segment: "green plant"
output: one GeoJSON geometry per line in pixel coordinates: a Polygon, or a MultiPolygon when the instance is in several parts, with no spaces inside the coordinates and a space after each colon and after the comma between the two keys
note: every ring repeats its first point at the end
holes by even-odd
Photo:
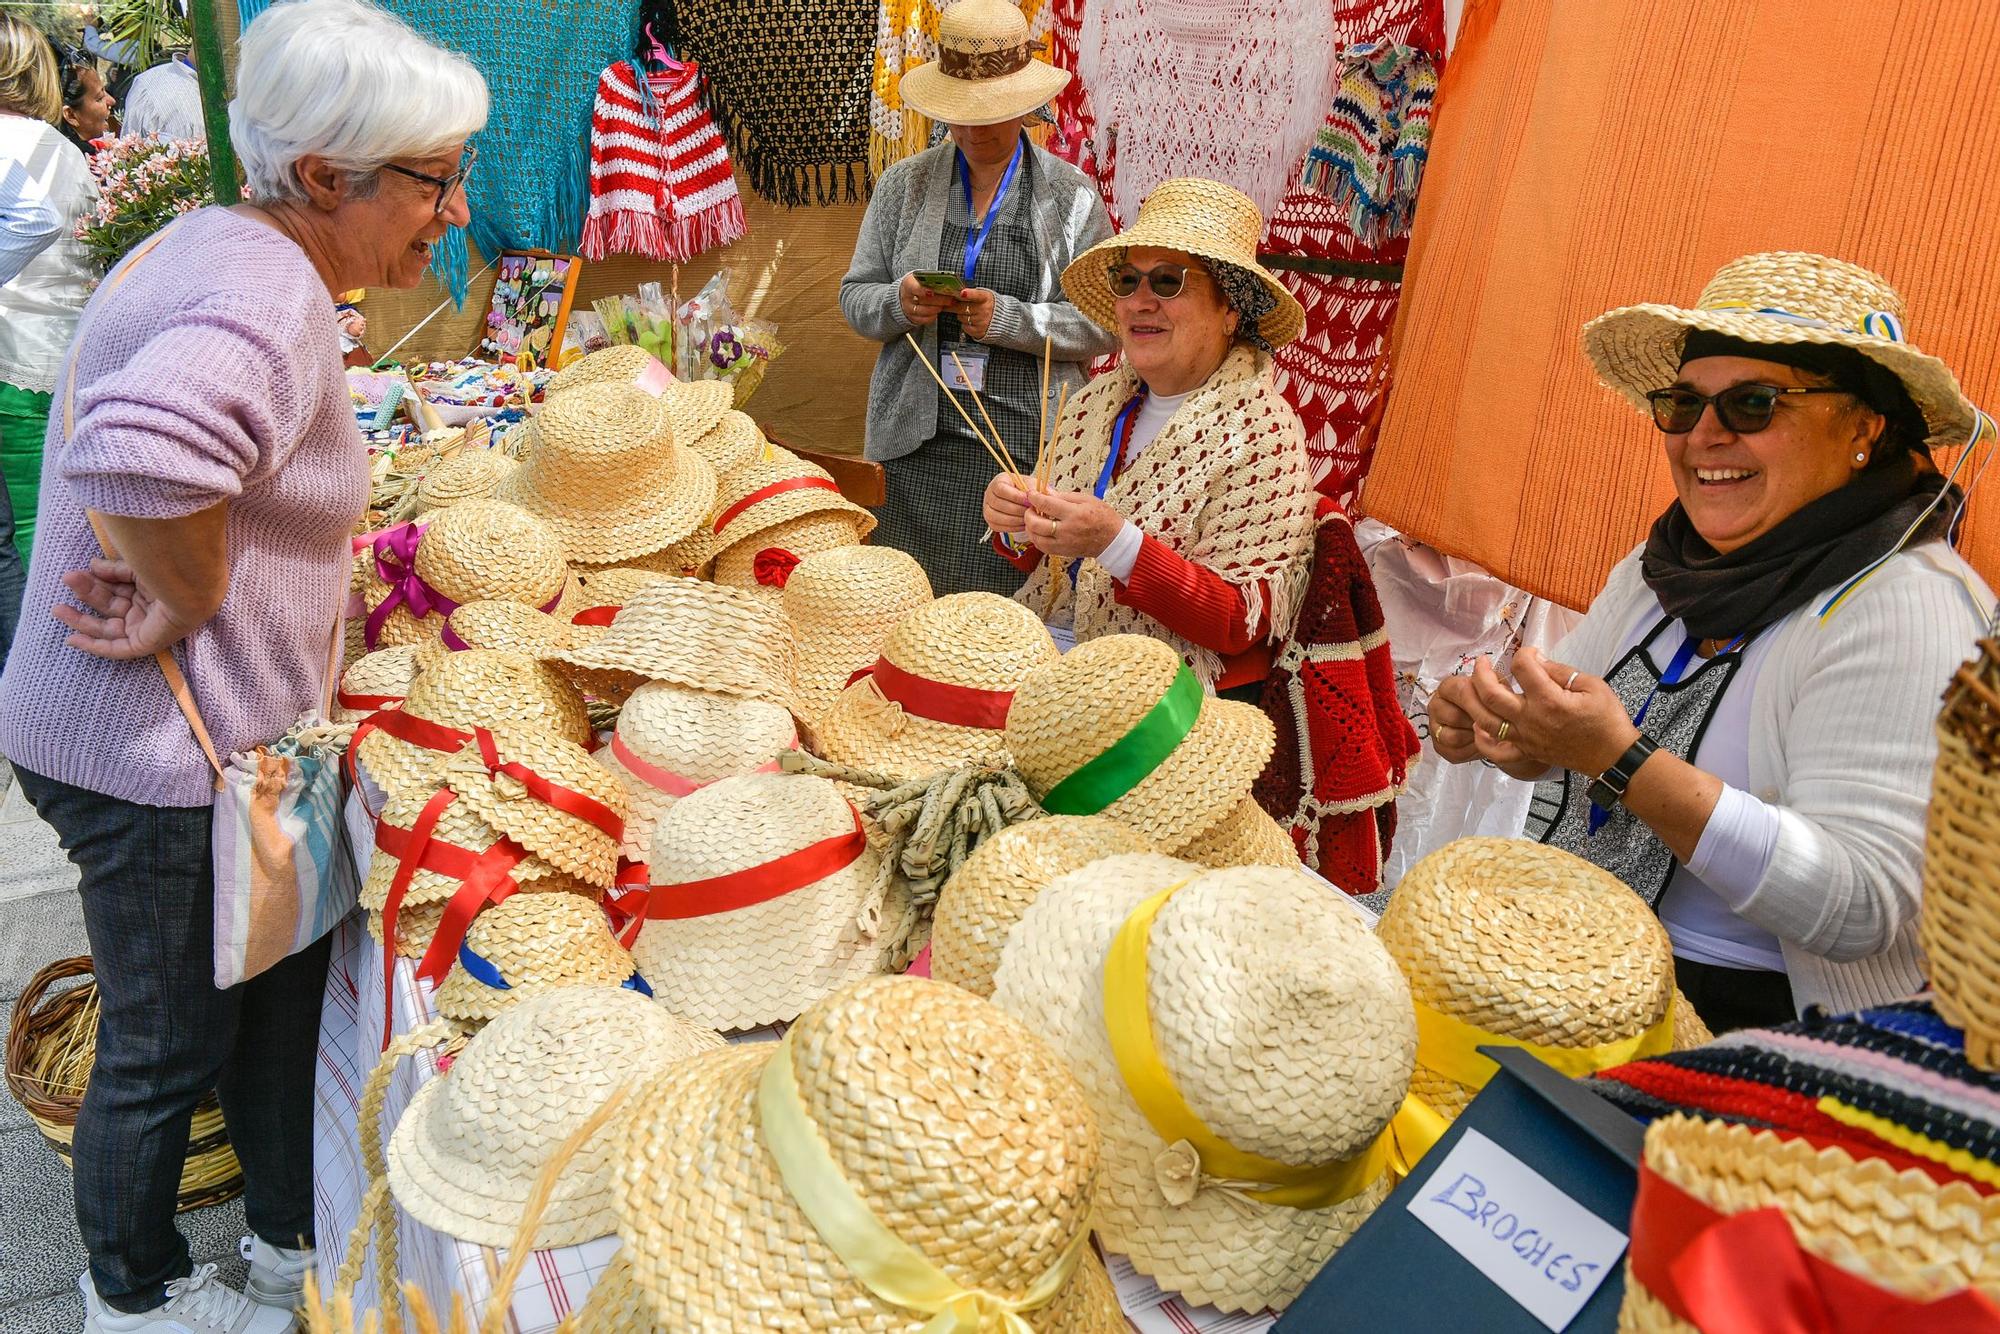
{"type": "Polygon", "coordinates": [[[98,7],[99,26],[104,35],[111,40],[131,44],[140,69],[155,64],[164,51],[188,46],[190,39],[184,0],[103,0],[98,7]]]}

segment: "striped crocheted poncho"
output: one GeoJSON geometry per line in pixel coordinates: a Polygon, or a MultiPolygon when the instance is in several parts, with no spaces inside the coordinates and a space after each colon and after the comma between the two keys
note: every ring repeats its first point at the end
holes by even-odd
{"type": "Polygon", "coordinates": [[[581,236],[581,254],[598,261],[613,253],[630,253],[676,264],[740,238],[747,228],[728,150],[700,99],[701,83],[698,67],[690,64],[670,73],[643,75],[633,62],[621,61],[605,69],[599,80],[592,120],[589,211],[581,236]]]}

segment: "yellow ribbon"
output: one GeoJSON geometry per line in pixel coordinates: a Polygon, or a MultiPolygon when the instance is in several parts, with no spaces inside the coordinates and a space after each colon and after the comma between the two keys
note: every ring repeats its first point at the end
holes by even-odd
{"type": "Polygon", "coordinates": [[[1671,996],[1659,1021],[1637,1035],[1605,1044],[1581,1048],[1550,1046],[1496,1034],[1421,1004],[1415,1005],[1418,1039],[1417,1064],[1445,1078],[1474,1089],[1482,1088],[1498,1067],[1475,1049],[1481,1045],[1520,1048],[1569,1077],[1581,1077],[1630,1061],[1663,1054],[1673,1049],[1674,1004],[1671,996]]]}
{"type": "Polygon", "coordinates": [[[1190,881],[1184,880],[1148,898],[1131,913],[1120,928],[1105,959],[1103,985],[1108,1037],[1122,1080],[1155,1132],[1170,1145],[1186,1141],[1199,1157],[1202,1174],[1225,1181],[1254,1183],[1269,1189],[1241,1189],[1248,1198],[1275,1205],[1303,1209],[1328,1209],[1360,1193],[1380,1177],[1392,1160],[1392,1140],[1387,1129],[1352,1159],[1316,1166],[1294,1166],[1237,1148],[1215,1134],[1185,1102],[1156,1047],[1148,1006],[1148,943],[1151,924],[1168,899],[1190,881]]]}
{"type": "Polygon", "coordinates": [[[1020,1312],[1036,1310],[1051,1303],[1073,1276],[1091,1233],[1083,1227],[1055,1263],[1019,1300],[963,1287],[886,1227],[843,1175],[810,1117],[799,1093],[793,1069],[792,1042],[788,1035],[765,1065],[759,1087],[758,1102],[762,1136],[785,1187],[820,1236],[862,1286],[883,1302],[931,1317],[920,1334],[1035,1334],[1020,1312]]]}
{"type": "Polygon", "coordinates": [[[1450,1121],[1418,1095],[1413,1093],[1407,1096],[1402,1106],[1392,1119],[1388,1133],[1392,1148],[1389,1167],[1399,1178],[1406,1178],[1413,1175],[1416,1164],[1442,1137],[1450,1127],[1450,1121]]]}

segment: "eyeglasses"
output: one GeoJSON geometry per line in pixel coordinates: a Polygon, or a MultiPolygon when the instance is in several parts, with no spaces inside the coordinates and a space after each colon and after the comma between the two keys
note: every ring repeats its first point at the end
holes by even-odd
{"type": "Polygon", "coordinates": [[[1172,300],[1184,291],[1189,273],[1195,271],[1194,266],[1168,263],[1160,265],[1148,271],[1142,271],[1128,264],[1111,267],[1107,271],[1110,289],[1116,298],[1126,298],[1135,295],[1142,284],[1150,288],[1153,294],[1161,300],[1172,300]]]}
{"type": "Polygon", "coordinates": [[[477,148],[468,147],[458,169],[447,176],[437,176],[393,163],[383,163],[384,169],[415,180],[437,186],[438,194],[434,208],[434,215],[441,215],[447,208],[453,195],[466,181],[477,159],[477,148]]]}
{"type": "Polygon", "coordinates": [[[1766,429],[1771,423],[1778,401],[1782,396],[1850,392],[1836,387],[1807,387],[1785,388],[1745,382],[1706,396],[1685,387],[1677,386],[1654,390],[1646,394],[1656,426],[1662,433],[1681,434],[1693,431],[1709,404],[1714,404],[1721,425],[1738,434],[1752,434],[1766,429]]]}

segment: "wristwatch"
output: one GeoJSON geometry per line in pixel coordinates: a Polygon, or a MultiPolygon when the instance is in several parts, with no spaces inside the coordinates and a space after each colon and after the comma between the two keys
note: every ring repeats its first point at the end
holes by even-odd
{"type": "Polygon", "coordinates": [[[1659,748],[1653,739],[1641,733],[1637,740],[1626,750],[1614,764],[1588,786],[1587,797],[1594,806],[1608,812],[1621,803],[1630,782],[1640,767],[1659,748]]]}

